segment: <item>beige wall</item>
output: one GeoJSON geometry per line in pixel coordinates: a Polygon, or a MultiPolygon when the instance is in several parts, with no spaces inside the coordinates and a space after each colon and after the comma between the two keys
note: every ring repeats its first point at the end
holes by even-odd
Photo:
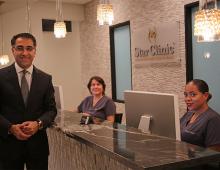
{"type": "MultiPolygon", "coordinates": [[[[56,19],[56,12],[55,3],[45,3],[37,2],[31,4],[31,32],[36,36],[38,44],[37,49],[37,55],[34,62],[36,66],[45,71],[53,75],[53,80],[54,84],[62,85],[63,89],[64,97],[64,105],[65,109],[71,109],[71,110],[77,106],[82,98],[81,93],[81,69],[80,44],[79,27],[80,23],[84,18],[84,10],[83,6],[77,5],[65,4],[63,5],[64,17],[65,20],[72,20],[72,32],[67,34],[67,37],[64,39],[56,39],[53,34],[53,32],[42,32],[41,23],[41,18],[48,19],[56,19]]],[[[4,36],[5,48],[4,52],[10,55],[10,63],[14,62],[11,52],[10,47],[10,40],[13,35],[18,33],[27,31],[26,8],[25,7],[4,13],[3,16],[4,36]]]]}
{"type": "MultiPolygon", "coordinates": [[[[130,20],[131,34],[132,64],[134,63],[133,33],[138,28],[148,25],[154,25],[158,26],[162,23],[167,23],[176,21],[180,22],[179,39],[180,48],[179,53],[179,57],[181,58],[181,62],[173,65],[165,64],[153,66],[136,67],[132,65],[132,74],[133,90],[138,90],[171,93],[177,94],[179,97],[179,103],[181,116],[185,111],[186,107],[183,98],[183,90],[186,80],[185,57],[184,14],[184,5],[193,1],[191,0],[178,0],[180,1],[172,0],[158,0],[154,1],[150,0],[111,0],[114,10],[114,17],[115,19],[113,24],[116,24],[130,20]]],[[[82,74],[82,80],[84,85],[92,75],[99,75],[103,77],[107,83],[107,95],[111,96],[111,82],[110,59],[109,34],[109,29],[107,26],[99,27],[96,20],[96,6],[99,1],[95,0],[85,6],[85,20],[82,22],[80,31],[81,35],[82,74]]],[[[119,103],[117,108],[118,112],[124,112],[124,105],[119,103]]],[[[85,88],[83,95],[87,95],[87,91],[85,88]]]]}

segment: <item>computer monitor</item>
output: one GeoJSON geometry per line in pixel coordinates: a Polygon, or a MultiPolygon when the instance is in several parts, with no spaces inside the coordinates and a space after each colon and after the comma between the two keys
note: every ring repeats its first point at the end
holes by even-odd
{"type": "Polygon", "coordinates": [[[180,140],[180,126],[179,113],[178,100],[177,96],[173,94],[161,93],[150,92],[140,91],[125,91],[124,94],[125,103],[126,125],[138,128],[140,120],[142,115],[150,115],[151,117],[149,129],[152,134],[161,135],[159,136],[164,136],[180,140]]]}
{"type": "Polygon", "coordinates": [[[55,94],[56,107],[58,111],[60,111],[64,110],[64,106],[63,95],[62,86],[58,85],[54,85],[54,89],[55,91],[54,96],[55,94]]]}

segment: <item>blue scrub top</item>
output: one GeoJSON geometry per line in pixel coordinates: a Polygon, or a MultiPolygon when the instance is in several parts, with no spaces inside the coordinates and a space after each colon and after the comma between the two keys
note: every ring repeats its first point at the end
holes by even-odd
{"type": "Polygon", "coordinates": [[[196,120],[192,123],[188,123],[193,115],[193,112],[188,112],[182,117],[180,121],[181,131],[181,140],[186,142],[204,147],[209,147],[218,144],[220,144],[220,135],[219,131],[220,127],[220,115],[212,109],[208,107],[208,110],[198,116],[196,120]]]}
{"type": "Polygon", "coordinates": [[[83,113],[87,113],[91,115],[99,118],[103,120],[106,120],[107,116],[112,115],[116,113],[116,106],[112,99],[106,96],[103,96],[93,107],[93,96],[89,96],[85,98],[78,107],[78,111],[83,113]]]}

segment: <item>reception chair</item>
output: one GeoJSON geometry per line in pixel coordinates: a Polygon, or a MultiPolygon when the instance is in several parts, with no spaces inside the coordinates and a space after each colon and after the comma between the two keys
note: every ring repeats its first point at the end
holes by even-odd
{"type": "Polygon", "coordinates": [[[115,116],[115,123],[121,123],[122,121],[122,119],[123,113],[116,113],[115,116]]]}

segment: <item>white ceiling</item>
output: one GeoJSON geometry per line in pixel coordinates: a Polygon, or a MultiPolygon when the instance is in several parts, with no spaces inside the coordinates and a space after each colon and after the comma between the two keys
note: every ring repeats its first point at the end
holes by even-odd
{"type": "MultiPolygon", "coordinates": [[[[24,6],[26,4],[27,0],[0,0],[0,13],[3,13],[8,11],[11,10],[24,6]]],[[[65,3],[80,4],[85,4],[93,0],[63,0],[61,1],[65,3]]],[[[29,0],[30,3],[39,1],[40,2],[46,2],[51,1],[49,2],[54,2],[57,0],[29,0]]]]}
{"type": "MultiPolygon", "coordinates": [[[[84,4],[89,2],[92,0],[62,0],[62,2],[69,3],[80,4],[84,4]]],[[[57,1],[55,0],[40,0],[43,1],[57,1]]]]}
{"type": "MultiPolygon", "coordinates": [[[[62,0],[62,2],[67,3],[84,4],[89,2],[92,0],[62,0]]],[[[26,0],[0,0],[1,1],[5,2],[6,3],[20,3],[28,1],[26,0]]],[[[30,2],[39,1],[44,1],[42,2],[50,1],[54,1],[54,2],[57,0],[29,0],[30,2]]]]}

